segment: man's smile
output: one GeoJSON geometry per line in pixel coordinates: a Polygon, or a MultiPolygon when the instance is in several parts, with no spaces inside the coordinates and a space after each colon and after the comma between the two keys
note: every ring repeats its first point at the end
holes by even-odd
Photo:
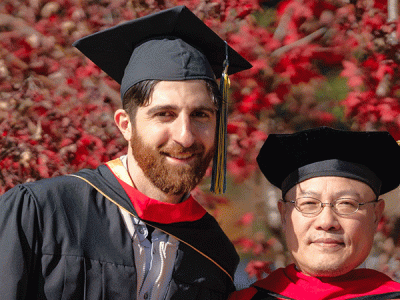
{"type": "Polygon", "coordinates": [[[172,154],[164,153],[168,160],[175,163],[189,163],[199,158],[200,154],[201,153],[196,153],[190,152],[192,153],[186,153],[172,154]]]}
{"type": "Polygon", "coordinates": [[[318,238],[313,240],[309,243],[320,248],[324,248],[322,249],[327,250],[329,249],[332,250],[336,250],[345,246],[343,239],[337,238],[318,238]]]}

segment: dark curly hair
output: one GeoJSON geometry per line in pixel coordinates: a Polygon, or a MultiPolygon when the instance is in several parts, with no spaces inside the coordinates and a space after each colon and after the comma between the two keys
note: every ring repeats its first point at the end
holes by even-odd
{"type": "MultiPolygon", "coordinates": [[[[131,118],[134,118],[136,112],[138,107],[145,106],[149,104],[150,97],[153,90],[155,86],[161,80],[144,80],[134,85],[127,91],[123,97],[122,105],[124,110],[128,113],[131,118]]],[[[222,98],[218,86],[216,82],[211,80],[204,80],[214,103],[218,108],[218,104],[222,98]]]]}

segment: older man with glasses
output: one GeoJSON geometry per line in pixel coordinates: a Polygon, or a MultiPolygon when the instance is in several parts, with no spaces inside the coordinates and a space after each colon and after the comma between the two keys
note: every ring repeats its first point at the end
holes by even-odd
{"type": "Polygon", "coordinates": [[[375,270],[358,268],[370,253],[378,224],[384,211],[385,203],[379,196],[396,188],[400,182],[400,147],[388,132],[355,132],[336,130],[326,127],[322,127],[293,134],[271,134],[263,146],[257,159],[260,169],[269,181],[282,190],[282,199],[278,204],[287,245],[294,263],[284,268],[277,269],[266,278],[255,283],[252,287],[232,294],[229,299],[400,299],[400,283],[395,282],[385,275],[375,270]]]}

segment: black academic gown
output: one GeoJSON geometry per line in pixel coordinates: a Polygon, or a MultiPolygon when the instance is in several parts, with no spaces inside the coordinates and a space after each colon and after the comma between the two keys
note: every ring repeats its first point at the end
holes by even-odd
{"type": "MultiPolygon", "coordinates": [[[[17,186],[0,197],[0,299],[136,299],[136,269],[131,237],[128,232],[119,209],[123,208],[136,215],[134,208],[125,192],[109,169],[104,165],[95,170],[83,170],[77,173],[81,178],[73,176],[62,176],[17,186]]],[[[234,288],[232,278],[239,260],[238,256],[233,246],[212,216],[207,214],[198,221],[169,224],[149,224],[167,232],[180,240],[177,256],[166,299],[225,299],[234,288]]]]}

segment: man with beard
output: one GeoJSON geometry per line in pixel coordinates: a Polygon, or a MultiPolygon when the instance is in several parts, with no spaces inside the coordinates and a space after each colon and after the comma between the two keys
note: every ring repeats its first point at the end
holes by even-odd
{"type": "Polygon", "coordinates": [[[398,172],[400,168],[400,147],[388,132],[356,132],[337,130],[326,127],[322,127],[291,134],[270,134],[261,149],[257,160],[261,170],[268,180],[282,190],[282,198],[278,205],[288,250],[294,262],[285,268],[279,268],[249,288],[233,293],[229,300],[264,299],[333,299],[337,300],[352,299],[400,299],[400,283],[394,281],[384,274],[374,270],[359,267],[370,253],[376,231],[386,203],[379,196],[398,187],[400,180],[398,172]]]}
{"type": "Polygon", "coordinates": [[[214,154],[217,124],[225,126],[221,119],[221,97],[214,77],[227,70],[227,56],[231,73],[250,68],[250,64],[232,49],[183,5],[116,26],[81,39],[74,45],[121,85],[123,108],[115,111],[115,122],[128,143],[128,154],[108,162],[95,170],[82,170],[75,174],[23,184],[12,189],[0,197],[0,294],[3,299],[223,299],[234,289],[233,277],[238,261],[236,251],[213,217],[202,208],[189,193],[200,182],[214,154]]]}

